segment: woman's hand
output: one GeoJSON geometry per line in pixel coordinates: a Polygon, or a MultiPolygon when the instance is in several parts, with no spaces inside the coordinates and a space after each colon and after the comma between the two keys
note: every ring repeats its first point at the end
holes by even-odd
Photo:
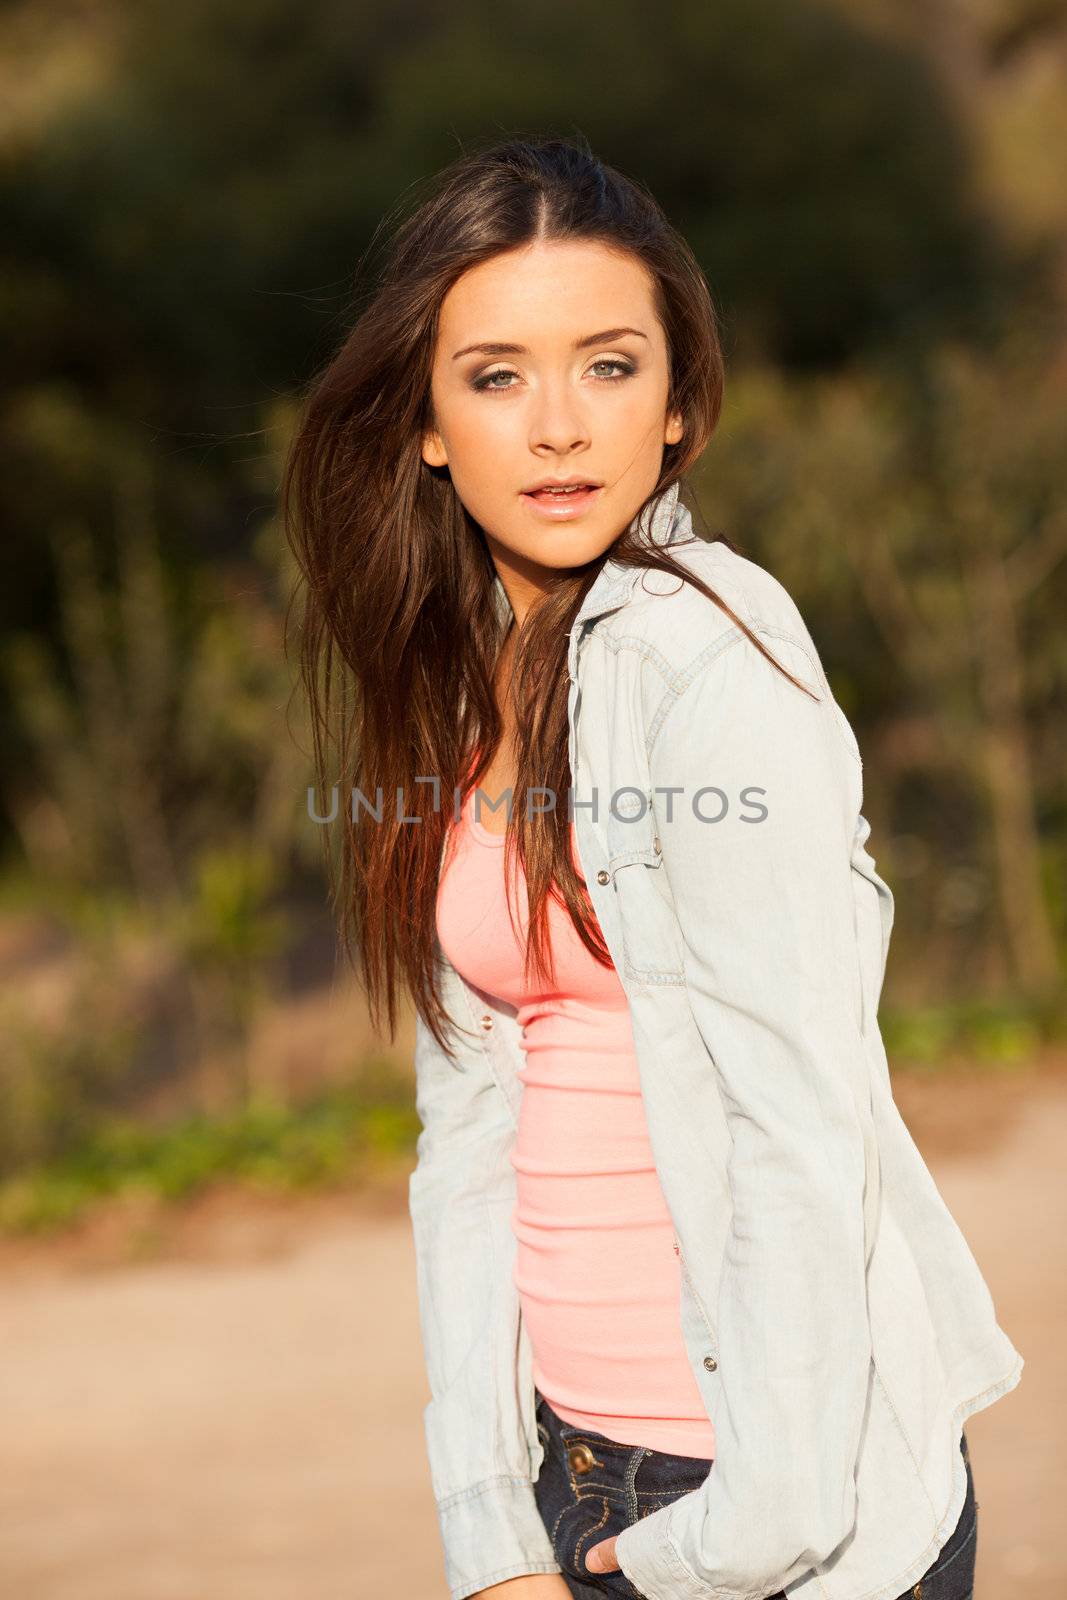
{"type": "Polygon", "coordinates": [[[470,1600],[571,1600],[571,1593],[561,1573],[523,1575],[485,1588],[472,1596],[470,1600]]]}

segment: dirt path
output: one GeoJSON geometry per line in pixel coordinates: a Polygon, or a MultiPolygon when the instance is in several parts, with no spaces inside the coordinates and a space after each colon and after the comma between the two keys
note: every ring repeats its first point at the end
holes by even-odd
{"type": "MultiPolygon", "coordinates": [[[[156,1259],[118,1265],[131,1231],[111,1221],[59,1246],[0,1249],[0,1417],[0,1594],[49,1600],[446,1600],[421,1428],[425,1391],[414,1294],[414,1268],[401,1180],[386,1195],[275,1205],[221,1196],[145,1233],[156,1259]]],[[[1067,1591],[1067,1555],[1061,1542],[1062,1436],[1067,1407],[1062,1351],[1065,1299],[1067,1077],[1040,1073],[1021,1083],[898,1084],[898,1100],[992,1287],[1000,1320],[1028,1361],[1020,1388],[967,1425],[981,1514],[977,1600],[1034,1600],[1067,1591]]]]}

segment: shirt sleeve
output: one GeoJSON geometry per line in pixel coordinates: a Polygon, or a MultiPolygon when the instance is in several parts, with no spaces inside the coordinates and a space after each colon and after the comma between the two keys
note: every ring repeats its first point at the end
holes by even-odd
{"type": "MultiPolygon", "coordinates": [[[[451,1600],[458,1600],[513,1577],[560,1570],[536,1504],[515,1384],[520,1308],[512,1271],[514,1240],[510,1219],[515,1197],[515,1173],[510,1158],[516,1128],[480,1043],[454,1034],[456,1060],[445,1054],[420,1016],[416,1025],[416,1105],[421,1124],[415,1168],[409,1179],[409,1207],[415,1251],[419,1321],[431,1396],[424,1410],[425,1441],[451,1600]]],[[[445,962],[450,994],[459,988],[452,968],[445,962]]]]}

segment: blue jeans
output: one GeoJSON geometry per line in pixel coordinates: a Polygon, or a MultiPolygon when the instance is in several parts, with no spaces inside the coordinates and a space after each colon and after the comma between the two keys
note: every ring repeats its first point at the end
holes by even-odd
{"type": "MultiPolygon", "coordinates": [[[[606,1594],[621,1600],[643,1600],[641,1593],[622,1572],[590,1573],[584,1567],[586,1553],[593,1546],[677,1498],[700,1487],[713,1465],[711,1460],[675,1455],[613,1441],[594,1431],[564,1422],[537,1390],[537,1427],[546,1452],[535,1487],[536,1501],[569,1590],[576,1600],[599,1600],[606,1594]]],[[[960,1440],[967,1471],[967,1494],[957,1526],[931,1566],[898,1600],[973,1600],[978,1512],[965,1433],[960,1440]]],[[[784,1590],[767,1600],[788,1600],[784,1590]]]]}

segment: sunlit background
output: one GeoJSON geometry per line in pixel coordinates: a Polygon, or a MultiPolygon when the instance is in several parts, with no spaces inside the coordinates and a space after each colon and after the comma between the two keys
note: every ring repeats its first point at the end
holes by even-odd
{"type": "Polygon", "coordinates": [[[300,386],[337,345],[353,313],[357,268],[383,220],[468,143],[511,134],[582,134],[604,158],[648,185],[695,248],[723,313],[729,366],[725,416],[693,482],[704,531],[721,530],[786,583],[803,611],[862,750],[872,851],[897,900],[882,1017],[900,1107],[987,1276],[1002,1324],[1028,1361],[1020,1390],[968,1424],[979,1506],[978,1600],[1046,1598],[1067,1575],[1061,1532],[1065,1195],[1067,884],[1067,7],[1055,0],[727,0],[601,7],[327,0],[9,0],[0,13],[0,189],[3,209],[0,638],[0,1297],[0,1590],[36,1600],[426,1600],[446,1594],[421,1429],[425,1390],[405,1203],[415,1139],[410,1014],[394,1041],[373,1034],[357,987],[335,959],[319,828],[307,815],[310,741],[284,621],[293,582],[275,496],[300,386]]]}

